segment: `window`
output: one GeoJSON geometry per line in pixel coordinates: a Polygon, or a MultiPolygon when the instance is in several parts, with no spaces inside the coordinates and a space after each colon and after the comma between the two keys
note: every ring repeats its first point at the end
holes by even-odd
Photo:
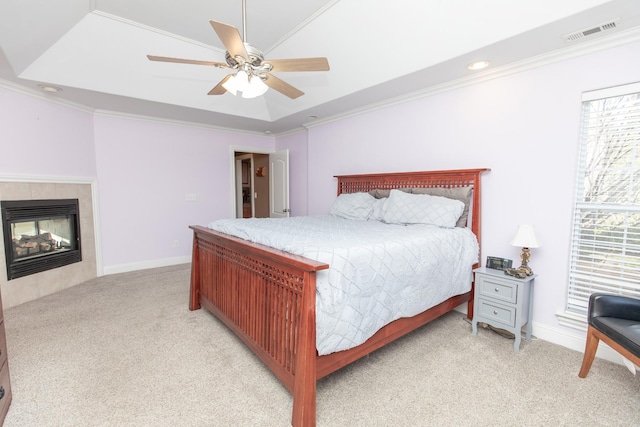
{"type": "Polygon", "coordinates": [[[567,312],[582,314],[586,313],[589,295],[594,292],[608,292],[640,298],[640,83],[588,93],[583,96],[582,125],[571,247],[567,312]]]}

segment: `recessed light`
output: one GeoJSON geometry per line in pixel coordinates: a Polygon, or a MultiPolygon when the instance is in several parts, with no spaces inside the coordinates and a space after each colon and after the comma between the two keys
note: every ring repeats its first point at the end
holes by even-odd
{"type": "Polygon", "coordinates": [[[50,85],[40,84],[37,86],[41,89],[46,92],[53,93],[57,93],[62,91],[62,89],[58,87],[52,86],[50,85]]]}
{"type": "Polygon", "coordinates": [[[470,64],[468,65],[468,69],[475,71],[483,69],[489,66],[490,65],[490,61],[486,60],[481,60],[483,61],[478,61],[470,64]]]}
{"type": "Polygon", "coordinates": [[[265,130],[264,133],[266,134],[270,134],[273,132],[269,130],[265,130]]]}

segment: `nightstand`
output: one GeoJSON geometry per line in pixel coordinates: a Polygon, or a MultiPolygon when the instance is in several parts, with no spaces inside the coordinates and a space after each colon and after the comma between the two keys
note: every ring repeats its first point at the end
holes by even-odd
{"type": "Polygon", "coordinates": [[[526,340],[531,342],[532,326],[532,315],[533,285],[536,274],[522,279],[507,275],[502,271],[482,267],[474,270],[475,278],[474,315],[472,323],[472,334],[477,336],[477,326],[479,322],[486,323],[498,328],[511,332],[515,335],[514,351],[519,351],[520,347],[522,327],[526,324],[526,340]]]}

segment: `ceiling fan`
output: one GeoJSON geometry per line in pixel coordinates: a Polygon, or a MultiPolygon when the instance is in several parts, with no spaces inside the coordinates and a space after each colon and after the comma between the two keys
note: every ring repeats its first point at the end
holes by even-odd
{"type": "Polygon", "coordinates": [[[243,39],[235,26],[212,20],[209,21],[226,49],[225,59],[227,63],[200,60],[196,60],[147,55],[148,60],[154,61],[202,65],[235,70],[235,74],[226,75],[207,95],[221,95],[228,91],[234,95],[240,91],[245,99],[263,95],[270,87],[292,99],[297,98],[305,93],[275,76],[271,72],[329,71],[328,59],[323,57],[267,60],[259,49],[246,42],[246,0],[242,1],[243,39]]]}

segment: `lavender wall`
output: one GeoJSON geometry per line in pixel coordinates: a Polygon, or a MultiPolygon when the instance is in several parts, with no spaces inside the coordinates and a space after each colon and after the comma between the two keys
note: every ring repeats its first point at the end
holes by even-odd
{"type": "MultiPolygon", "coordinates": [[[[531,266],[539,276],[535,284],[534,323],[542,334],[545,327],[558,328],[556,313],[564,311],[568,272],[569,243],[582,92],[640,81],[640,42],[627,45],[533,69],[311,128],[308,143],[308,192],[309,214],[326,213],[335,197],[335,180],[331,177],[337,174],[489,167],[492,171],[484,176],[483,200],[482,257],[489,255],[518,259],[520,250],[509,245],[519,223],[532,223],[544,247],[532,250],[531,266]]],[[[292,194],[293,199],[303,194],[292,194]]]]}
{"type": "Polygon", "coordinates": [[[0,87],[0,126],[1,132],[0,147],[2,151],[0,158],[0,174],[5,175],[27,176],[91,178],[96,176],[95,155],[93,141],[93,117],[90,113],[52,103],[45,99],[29,96],[0,87]]]}
{"type": "Polygon", "coordinates": [[[229,133],[199,127],[104,116],[95,116],[95,137],[103,259],[106,272],[126,268],[126,264],[165,263],[173,259],[184,259],[190,255],[192,235],[188,225],[205,225],[214,219],[230,217],[233,201],[230,146],[246,146],[273,149],[275,141],[271,138],[229,133]],[[196,194],[197,201],[185,201],[186,194],[196,194]]]}

